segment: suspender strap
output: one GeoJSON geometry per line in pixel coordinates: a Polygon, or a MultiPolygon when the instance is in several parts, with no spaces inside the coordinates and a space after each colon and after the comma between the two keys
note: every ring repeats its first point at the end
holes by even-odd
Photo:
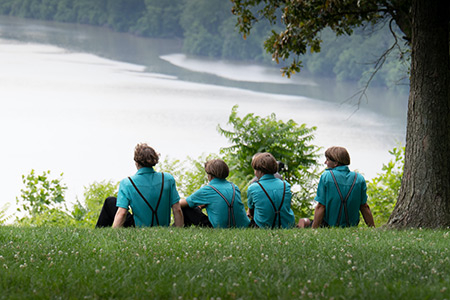
{"type": "Polygon", "coordinates": [[[159,226],[159,221],[157,213],[162,196],[164,187],[164,174],[162,171],[162,178],[161,189],[158,201],[156,205],[156,208],[154,209],[142,194],[135,184],[131,178],[132,177],[128,177],[128,178],[138,193],[152,211],[152,218],[151,225],[153,228],[154,224],[153,225],[155,218],[156,220],[156,225],[159,226]]]}
{"type": "Polygon", "coordinates": [[[267,192],[259,181],[256,182],[260,185],[260,186],[270,201],[274,210],[275,214],[272,226],[272,230],[275,226],[275,225],[277,217],[278,217],[278,227],[281,228],[281,216],[280,212],[283,204],[284,203],[286,187],[286,183],[287,182],[283,181],[283,196],[279,207],[277,211],[275,204],[267,192]]]}
{"type": "Polygon", "coordinates": [[[228,228],[232,227],[236,227],[236,223],[234,213],[233,206],[235,198],[235,188],[234,184],[230,183],[233,189],[233,194],[231,202],[231,205],[230,203],[226,198],[218,189],[213,186],[208,184],[209,188],[210,187],[218,193],[225,201],[228,207],[228,224],[227,226],[228,228]]]}
{"type": "Polygon", "coordinates": [[[338,191],[341,201],[338,217],[336,225],[339,226],[342,212],[342,208],[344,208],[345,218],[346,222],[346,226],[350,226],[348,211],[347,206],[347,201],[353,189],[356,182],[357,177],[357,173],[355,171],[355,176],[352,185],[345,198],[343,197],[340,189],[334,174],[332,170],[330,170],[333,180],[338,191]]]}

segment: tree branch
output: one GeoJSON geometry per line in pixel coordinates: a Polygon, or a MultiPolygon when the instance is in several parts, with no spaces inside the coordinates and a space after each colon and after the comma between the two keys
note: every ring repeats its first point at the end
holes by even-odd
{"type": "Polygon", "coordinates": [[[395,40],[391,47],[384,52],[373,64],[374,64],[375,69],[371,74],[369,78],[366,82],[362,89],[357,92],[349,98],[346,100],[348,101],[354,98],[359,95],[357,104],[357,108],[355,110],[351,115],[352,115],[358,110],[359,110],[360,105],[363,98],[368,98],[366,92],[375,76],[378,72],[383,66],[386,61],[387,58],[392,51],[397,47],[401,50],[398,43],[398,39],[392,27],[393,21],[394,23],[394,18],[391,18],[389,22],[389,28],[395,40]]]}

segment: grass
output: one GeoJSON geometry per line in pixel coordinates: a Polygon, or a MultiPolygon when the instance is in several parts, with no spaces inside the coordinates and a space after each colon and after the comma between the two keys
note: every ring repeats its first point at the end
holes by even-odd
{"type": "Polygon", "coordinates": [[[192,228],[185,229],[167,228],[125,229],[29,228],[2,226],[0,230],[0,299],[285,299],[450,299],[450,262],[449,255],[450,241],[449,230],[390,230],[359,228],[350,229],[290,230],[220,230],[192,228]]]}

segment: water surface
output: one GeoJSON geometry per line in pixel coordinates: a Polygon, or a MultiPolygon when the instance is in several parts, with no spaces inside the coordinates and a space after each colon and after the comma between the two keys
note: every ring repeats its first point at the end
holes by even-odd
{"type": "MultiPolygon", "coordinates": [[[[239,64],[239,68],[230,67],[230,62],[218,62],[186,57],[179,54],[179,41],[148,40],[114,32],[102,28],[0,17],[0,119],[2,147],[0,151],[1,179],[3,195],[0,204],[9,202],[13,205],[22,187],[21,176],[35,169],[38,173],[50,169],[54,175],[64,172],[64,181],[69,187],[67,199],[71,202],[82,198],[83,187],[95,181],[110,180],[117,181],[136,172],[132,158],[134,146],[139,142],[147,142],[164,156],[183,159],[189,156],[196,158],[203,153],[218,153],[220,148],[228,145],[226,139],[218,134],[216,128],[218,124],[225,125],[232,108],[237,103],[241,117],[250,112],[263,116],[275,113],[278,119],[294,121],[317,127],[315,144],[324,147],[339,145],[347,147],[352,157],[351,167],[359,170],[368,178],[372,178],[390,158],[388,150],[404,140],[404,114],[400,111],[407,101],[387,102],[392,95],[371,90],[382,103],[391,103],[392,109],[386,108],[387,104],[372,110],[373,103],[355,109],[354,103],[343,103],[344,96],[332,96],[346,88],[334,86],[332,91],[326,91],[328,81],[315,78],[298,77],[291,81],[276,76],[279,70],[251,64],[239,64]]],[[[347,86],[347,98],[357,89],[350,90],[347,86]]]]}

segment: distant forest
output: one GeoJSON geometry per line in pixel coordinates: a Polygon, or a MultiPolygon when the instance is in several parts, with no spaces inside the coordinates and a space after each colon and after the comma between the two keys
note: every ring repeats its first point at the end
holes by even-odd
{"type": "MultiPolygon", "coordinates": [[[[236,18],[231,12],[232,3],[228,0],[0,0],[0,14],[44,20],[104,26],[116,31],[126,32],[140,36],[154,38],[174,38],[183,40],[183,51],[187,54],[221,59],[242,60],[273,64],[271,56],[264,51],[264,41],[270,31],[277,30],[276,26],[266,23],[257,24],[245,41],[236,28],[236,18]]],[[[388,28],[384,26],[383,28],[372,28],[358,29],[352,37],[344,36],[337,37],[331,30],[322,32],[322,49],[320,53],[309,54],[303,57],[303,70],[313,75],[335,78],[339,81],[356,81],[363,85],[367,82],[373,72],[377,60],[394,40],[388,28]]],[[[373,79],[372,84],[393,88],[401,87],[400,83],[407,84],[408,59],[400,58],[400,52],[390,55],[373,79]]]]}

